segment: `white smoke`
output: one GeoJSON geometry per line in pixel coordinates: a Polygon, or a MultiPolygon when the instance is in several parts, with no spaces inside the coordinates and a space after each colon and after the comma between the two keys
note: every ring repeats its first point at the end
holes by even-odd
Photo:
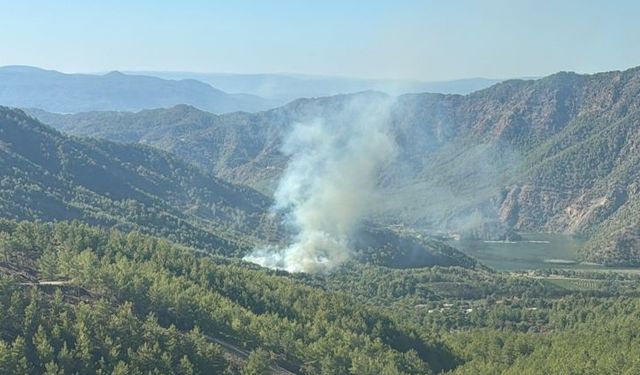
{"type": "Polygon", "coordinates": [[[350,255],[349,242],[354,230],[376,203],[376,171],[386,162],[392,159],[395,153],[395,144],[388,131],[391,99],[368,95],[354,99],[347,105],[326,118],[318,118],[312,121],[296,124],[282,145],[282,152],[291,157],[275,193],[275,209],[285,213],[286,221],[294,230],[293,241],[288,247],[266,246],[253,252],[244,259],[271,268],[283,269],[292,272],[324,272],[344,262],[350,255]]]}

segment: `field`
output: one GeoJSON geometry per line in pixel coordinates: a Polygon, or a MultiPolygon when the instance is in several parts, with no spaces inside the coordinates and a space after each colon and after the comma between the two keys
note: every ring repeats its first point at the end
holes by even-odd
{"type": "Polygon", "coordinates": [[[572,291],[584,291],[599,290],[603,286],[604,282],[603,280],[585,279],[571,279],[545,278],[544,282],[548,284],[572,291]]]}

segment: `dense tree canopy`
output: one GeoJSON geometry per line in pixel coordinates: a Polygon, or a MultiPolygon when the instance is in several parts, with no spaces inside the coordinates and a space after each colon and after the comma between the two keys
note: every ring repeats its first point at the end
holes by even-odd
{"type": "MultiPolygon", "coordinates": [[[[88,373],[256,373],[279,366],[294,372],[309,374],[420,374],[447,371],[457,373],[634,373],[639,364],[631,348],[640,347],[640,313],[638,279],[634,274],[598,274],[598,283],[590,290],[573,290],[551,283],[547,279],[496,273],[490,270],[458,268],[395,269],[351,263],[335,274],[314,276],[269,271],[226,258],[211,257],[148,235],[107,231],[78,223],[39,224],[26,222],[0,221],[1,283],[0,361],[9,372],[88,373]],[[216,344],[216,339],[253,354],[235,360],[229,349],[216,344]],[[60,285],[47,285],[46,281],[59,281],[60,285]]],[[[554,270],[556,277],[586,277],[578,271],[577,276],[554,270]]]]}

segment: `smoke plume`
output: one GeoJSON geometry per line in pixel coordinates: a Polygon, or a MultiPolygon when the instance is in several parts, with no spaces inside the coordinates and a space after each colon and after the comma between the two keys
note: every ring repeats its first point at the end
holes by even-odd
{"type": "Polygon", "coordinates": [[[284,214],[285,220],[292,232],[292,242],[286,247],[268,246],[255,250],[244,259],[267,267],[287,270],[291,272],[325,272],[347,260],[350,254],[349,244],[351,235],[376,202],[377,171],[384,164],[390,161],[395,153],[394,142],[388,131],[389,115],[391,99],[379,96],[366,95],[352,99],[347,105],[337,109],[330,115],[295,124],[280,150],[289,157],[289,162],[275,192],[275,209],[284,214]]]}

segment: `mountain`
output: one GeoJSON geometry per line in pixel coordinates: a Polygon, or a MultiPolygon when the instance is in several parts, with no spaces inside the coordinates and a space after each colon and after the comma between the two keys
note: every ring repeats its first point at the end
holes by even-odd
{"type": "Polygon", "coordinates": [[[2,216],[6,218],[36,220],[76,220],[128,230],[138,230],[163,236],[185,244],[230,255],[250,245],[251,239],[265,229],[264,214],[270,205],[270,200],[249,188],[238,187],[212,177],[168,154],[145,146],[119,144],[111,142],[72,138],[41,124],[18,110],[0,107],[0,204],[2,216]]]}
{"type": "MultiPolygon", "coordinates": [[[[281,224],[282,218],[270,214],[271,200],[251,188],[234,185],[213,177],[169,154],[144,145],[121,144],[108,141],[66,136],[28,116],[20,110],[0,107],[0,210],[3,218],[29,220],[73,220],[127,231],[136,230],[167,238],[178,243],[228,256],[241,256],[258,244],[286,242],[286,231],[281,224]]],[[[434,265],[458,265],[472,267],[477,263],[453,248],[435,240],[417,240],[383,229],[376,229],[365,226],[361,230],[361,238],[354,249],[358,259],[367,262],[395,267],[420,267],[434,265]]]]}
{"type": "Polygon", "coordinates": [[[134,74],[141,74],[168,79],[194,79],[210,84],[227,92],[237,93],[247,93],[274,100],[284,104],[299,98],[307,98],[328,96],[372,90],[385,92],[392,95],[397,95],[409,93],[426,92],[449,94],[465,94],[485,88],[503,80],[498,79],[478,78],[473,78],[444,81],[425,82],[413,80],[404,80],[360,79],[341,77],[283,74],[233,74],[211,73],[175,72],[144,71],[146,72],[130,72],[134,74]]]}
{"type": "Polygon", "coordinates": [[[70,113],[97,110],[133,111],[149,108],[165,107],[180,104],[187,104],[216,113],[263,110],[274,106],[272,102],[254,95],[244,94],[229,94],[196,80],[168,80],[142,75],[130,75],[115,71],[104,75],[82,74],[68,74],[26,66],[6,66],[0,68],[0,105],[19,107],[33,107],[57,113],[70,113]]]}
{"type": "Polygon", "coordinates": [[[281,139],[289,124],[291,116],[281,110],[276,110],[253,115],[246,113],[237,113],[226,116],[220,116],[199,110],[189,106],[180,105],[167,109],[146,110],[135,113],[113,112],[92,112],[69,115],[59,115],[31,109],[26,111],[42,121],[70,134],[103,138],[119,142],[147,144],[173,153],[205,170],[232,181],[249,185],[272,179],[282,171],[286,163],[278,152],[281,139]],[[262,126],[266,122],[270,126],[262,126]]]}
{"type": "MultiPolygon", "coordinates": [[[[413,94],[398,97],[391,111],[390,124],[400,152],[397,163],[381,173],[381,185],[385,191],[385,199],[380,202],[379,222],[439,230],[466,231],[481,236],[496,230],[540,231],[578,234],[589,238],[582,258],[611,265],[640,265],[640,230],[638,175],[640,103],[640,68],[587,75],[563,72],[536,80],[509,80],[467,95],[413,94]]],[[[252,186],[269,193],[288,160],[280,151],[282,140],[294,123],[320,117],[329,119],[353,98],[384,95],[368,92],[315,99],[300,99],[282,107],[254,114],[235,113],[217,116],[184,106],[126,114],[92,113],[64,116],[33,112],[44,121],[75,134],[95,135],[120,141],[147,143],[171,152],[225,179],[252,186]]]]}

